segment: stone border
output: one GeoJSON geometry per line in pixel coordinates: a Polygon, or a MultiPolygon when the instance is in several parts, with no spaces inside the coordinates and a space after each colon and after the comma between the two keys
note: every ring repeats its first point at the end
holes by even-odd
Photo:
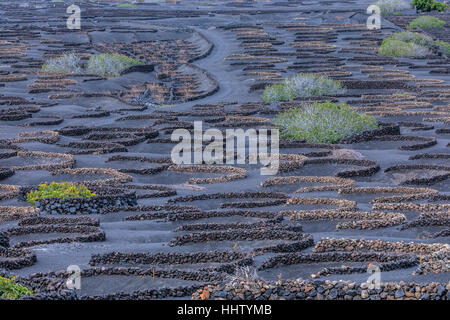
{"type": "Polygon", "coordinates": [[[210,178],[191,178],[185,183],[192,184],[210,184],[227,182],[235,180],[245,179],[247,176],[247,170],[243,168],[236,167],[230,166],[221,166],[187,165],[172,165],[167,168],[168,171],[195,173],[199,172],[216,173],[228,173],[218,177],[210,178]]]}
{"type": "Polygon", "coordinates": [[[75,164],[75,160],[73,156],[68,154],[60,153],[45,152],[35,151],[18,151],[16,157],[40,157],[52,159],[62,159],[60,163],[46,164],[42,164],[19,166],[12,166],[11,168],[14,170],[52,170],[68,168],[72,168],[75,164]]]}
{"type": "Polygon", "coordinates": [[[380,193],[382,194],[386,193],[395,194],[404,194],[402,195],[382,196],[374,198],[371,202],[372,204],[379,203],[396,203],[412,201],[426,199],[430,199],[437,195],[438,191],[434,189],[428,188],[397,187],[347,187],[339,190],[337,194],[350,194],[354,195],[361,194],[376,194],[380,193]]]}
{"type": "Polygon", "coordinates": [[[104,254],[93,254],[89,262],[91,266],[110,264],[126,264],[130,263],[137,264],[167,264],[171,265],[176,264],[191,264],[211,262],[224,263],[240,260],[246,258],[247,254],[235,251],[211,251],[207,252],[181,253],[172,252],[168,253],[130,253],[112,252],[104,254]]]}
{"type": "Polygon", "coordinates": [[[400,134],[400,129],[399,125],[394,125],[382,123],[378,124],[382,127],[377,129],[371,130],[367,130],[353,135],[347,138],[342,139],[339,143],[350,144],[355,143],[359,143],[368,141],[381,139],[385,137],[392,137],[400,134]]]}
{"type": "Polygon", "coordinates": [[[195,220],[214,217],[226,217],[238,215],[238,216],[253,217],[265,219],[274,219],[278,216],[276,212],[266,211],[235,210],[219,211],[215,210],[209,211],[203,211],[196,207],[186,207],[186,209],[181,207],[173,211],[151,213],[147,213],[131,216],[125,218],[123,219],[128,221],[139,220],[167,219],[169,221],[178,221],[195,220]]]}
{"type": "MultiPolygon", "coordinates": [[[[263,270],[276,267],[283,265],[304,264],[327,262],[377,262],[382,272],[396,269],[412,267],[418,265],[418,259],[415,255],[399,253],[371,252],[325,252],[323,253],[290,253],[278,255],[265,260],[257,270],[263,270]]],[[[366,273],[368,267],[365,265],[361,267],[325,268],[313,276],[313,278],[335,274],[366,273]]]]}
{"type": "Polygon", "coordinates": [[[123,145],[124,146],[132,146],[140,143],[146,140],[146,137],[143,135],[137,135],[133,133],[127,132],[115,132],[111,133],[103,132],[92,132],[85,135],[82,139],[82,141],[88,141],[103,142],[123,145]]]}
{"type": "Polygon", "coordinates": [[[357,205],[356,201],[346,200],[347,199],[324,198],[301,197],[291,197],[286,201],[286,205],[295,205],[299,204],[304,205],[314,205],[321,204],[330,205],[334,205],[338,207],[337,210],[344,211],[353,211],[357,209],[357,205]]]}
{"type": "Polygon", "coordinates": [[[408,160],[428,159],[450,159],[450,154],[442,153],[424,153],[420,154],[417,154],[410,156],[408,160]]]}
{"type": "Polygon", "coordinates": [[[305,165],[312,164],[324,164],[328,163],[335,164],[343,164],[364,167],[361,169],[345,169],[340,171],[335,174],[336,177],[345,178],[355,177],[362,176],[370,176],[374,174],[380,170],[380,167],[375,161],[367,160],[347,159],[331,158],[326,158],[308,159],[305,161],[305,165]]]}
{"type": "Polygon", "coordinates": [[[20,132],[17,138],[12,139],[8,140],[13,143],[35,142],[41,142],[47,144],[52,144],[56,143],[59,139],[59,134],[57,131],[47,130],[42,130],[44,131],[32,132],[20,132]]]}
{"type": "Polygon", "coordinates": [[[389,167],[384,170],[384,172],[390,172],[400,170],[415,170],[413,169],[422,170],[438,170],[445,171],[449,172],[445,174],[436,175],[430,178],[412,178],[404,181],[403,184],[416,184],[429,185],[439,181],[442,181],[450,178],[450,166],[433,165],[423,164],[417,164],[413,165],[407,164],[400,164],[394,165],[389,167]]]}
{"type": "Polygon", "coordinates": [[[319,186],[303,187],[296,190],[295,193],[305,193],[327,191],[336,191],[344,188],[353,186],[356,182],[354,180],[341,178],[337,177],[327,176],[288,176],[286,177],[272,177],[268,179],[261,183],[261,187],[267,187],[272,186],[292,184],[304,182],[310,183],[314,183],[327,184],[323,186],[319,186]]]}
{"type": "Polygon", "coordinates": [[[399,210],[408,211],[414,211],[418,212],[427,211],[440,211],[444,212],[450,210],[450,203],[446,204],[436,204],[424,203],[420,204],[410,203],[373,203],[373,210],[386,210],[401,211],[399,210]]]}
{"type": "Polygon", "coordinates": [[[72,148],[73,150],[70,151],[71,154],[103,154],[119,152],[128,152],[127,148],[120,144],[107,142],[103,143],[91,141],[72,141],[66,144],[59,144],[60,147],[72,148]]]}
{"type": "MultiPolygon", "coordinates": [[[[11,228],[7,230],[8,237],[32,234],[49,233],[68,233],[83,234],[72,237],[61,237],[45,240],[33,240],[21,242],[14,245],[14,248],[25,248],[35,246],[59,243],[88,242],[106,241],[105,232],[98,227],[84,224],[77,224],[72,221],[71,223],[57,224],[29,224],[11,228]]],[[[50,220],[44,222],[52,222],[50,220]]],[[[35,221],[39,223],[40,221],[35,221]]]]}
{"type": "Polygon", "coordinates": [[[304,239],[304,234],[294,231],[289,231],[278,228],[265,228],[263,229],[249,229],[241,230],[237,229],[235,230],[213,231],[196,232],[174,237],[168,244],[168,246],[180,246],[189,243],[196,243],[214,241],[236,241],[259,240],[288,240],[295,241],[304,239]]]}
{"type": "MultiPolygon", "coordinates": [[[[312,280],[294,279],[281,281],[270,282],[257,279],[248,281],[235,281],[207,287],[210,299],[231,300],[450,300],[450,283],[440,283],[434,282],[426,285],[412,282],[406,283],[402,281],[398,282],[393,282],[381,283],[381,288],[378,290],[368,283],[357,283],[349,281],[312,280]]],[[[206,289],[199,289],[192,295],[192,299],[197,300],[201,299],[200,295],[206,289]]]]}
{"type": "Polygon", "coordinates": [[[289,220],[311,220],[315,221],[326,220],[339,220],[343,219],[348,220],[358,220],[356,221],[351,221],[339,222],[336,226],[336,230],[351,229],[372,229],[383,228],[398,225],[406,222],[407,220],[404,214],[399,213],[383,212],[372,211],[368,212],[360,211],[330,210],[289,210],[280,212],[284,215],[289,215],[289,220]]]}
{"type": "Polygon", "coordinates": [[[19,192],[19,186],[13,185],[6,185],[0,184],[0,201],[2,200],[6,200],[14,198],[18,196],[19,192]]]}
{"type": "Polygon", "coordinates": [[[377,240],[353,239],[330,239],[321,239],[314,247],[313,252],[320,253],[320,252],[341,251],[348,251],[352,252],[357,251],[389,252],[408,253],[419,255],[420,261],[418,268],[413,274],[425,274],[430,272],[437,273],[450,271],[448,263],[450,252],[450,247],[448,244],[436,243],[431,244],[410,242],[396,242],[377,240]]]}
{"type": "Polygon", "coordinates": [[[8,248],[9,246],[9,238],[6,233],[6,232],[1,231],[0,234],[0,247],[8,248]]]}
{"type": "Polygon", "coordinates": [[[279,192],[230,192],[226,193],[219,193],[205,194],[184,196],[171,199],[167,201],[168,203],[187,202],[191,202],[199,200],[220,199],[245,198],[258,199],[267,199],[286,200],[290,197],[287,194],[279,192]]]}
{"type": "Polygon", "coordinates": [[[126,174],[110,168],[78,168],[72,169],[68,168],[66,169],[62,169],[51,171],[51,175],[64,174],[72,175],[85,174],[93,175],[97,174],[104,175],[109,175],[113,178],[76,182],[76,184],[82,184],[88,187],[103,189],[108,185],[120,184],[132,181],[132,177],[126,174]]]}
{"type": "Polygon", "coordinates": [[[136,196],[135,192],[125,192],[127,193],[112,195],[98,195],[86,198],[80,197],[60,199],[61,198],[47,198],[37,199],[35,202],[35,206],[41,210],[41,212],[54,215],[63,214],[100,214],[111,207],[133,206],[137,204],[136,196]]]}
{"type": "Polygon", "coordinates": [[[143,194],[136,194],[136,199],[144,199],[156,197],[168,197],[172,196],[177,195],[177,191],[173,188],[159,185],[132,185],[126,184],[128,185],[122,185],[121,188],[138,190],[151,190],[155,192],[151,192],[143,194]]]}
{"type": "Polygon", "coordinates": [[[380,240],[352,239],[327,239],[322,239],[318,242],[316,244],[313,252],[346,251],[366,251],[387,252],[389,251],[407,253],[417,253],[430,254],[437,251],[444,250],[448,250],[449,246],[448,244],[435,243],[433,244],[399,241],[401,242],[395,242],[380,240]]]}
{"type": "Polygon", "coordinates": [[[38,126],[42,126],[57,125],[61,124],[64,120],[62,117],[56,116],[42,116],[38,118],[41,119],[51,119],[49,120],[38,120],[32,121],[21,125],[19,126],[25,127],[38,126]]]}
{"type": "Polygon", "coordinates": [[[0,206],[0,222],[6,221],[17,220],[28,217],[40,216],[40,210],[36,208],[32,207],[28,207],[8,206],[0,206]]]}
{"type": "MultiPolygon", "coordinates": [[[[15,174],[15,172],[12,168],[8,168],[4,167],[2,168],[0,168],[0,180],[6,179],[7,178],[15,174]]],[[[16,154],[12,155],[13,156],[16,154]]]]}
{"type": "Polygon", "coordinates": [[[5,268],[3,269],[10,270],[19,269],[33,265],[37,260],[35,253],[26,249],[14,248],[4,248],[0,247],[0,257],[4,258],[0,261],[0,268],[5,268]]]}
{"type": "MultiPolygon", "coordinates": [[[[226,277],[221,274],[216,274],[194,271],[188,271],[173,269],[161,269],[153,267],[146,268],[136,267],[116,267],[104,266],[102,267],[94,267],[87,269],[81,270],[81,277],[84,278],[101,275],[114,275],[137,276],[149,276],[161,278],[168,278],[185,280],[190,281],[212,282],[223,281],[226,277]]],[[[36,273],[29,277],[35,279],[45,277],[60,279],[65,282],[70,274],[65,270],[63,271],[45,273],[36,273]]]]}
{"type": "Polygon", "coordinates": [[[59,224],[70,224],[83,225],[99,227],[100,225],[99,220],[94,218],[88,217],[57,217],[39,216],[34,217],[26,218],[20,220],[18,223],[18,227],[26,226],[46,224],[46,225],[59,224]]]}

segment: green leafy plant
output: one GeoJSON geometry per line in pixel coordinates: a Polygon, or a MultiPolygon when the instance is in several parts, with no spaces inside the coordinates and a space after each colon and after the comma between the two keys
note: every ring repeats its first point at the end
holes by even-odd
{"type": "Polygon", "coordinates": [[[20,284],[16,283],[16,277],[6,278],[0,276],[0,298],[9,299],[13,300],[18,299],[26,295],[30,295],[34,293],[34,291],[25,287],[20,284]]]}
{"type": "Polygon", "coordinates": [[[388,15],[401,13],[401,10],[406,9],[409,7],[409,3],[407,1],[401,0],[377,0],[374,4],[378,6],[380,8],[382,16],[383,15],[388,15]]]}
{"type": "Polygon", "coordinates": [[[407,27],[409,29],[420,28],[424,29],[431,28],[441,28],[445,25],[445,21],[439,19],[431,16],[421,16],[411,21],[407,27]]]}
{"type": "Polygon", "coordinates": [[[276,101],[289,101],[301,97],[315,97],[340,94],[345,92],[345,89],[339,81],[333,80],[325,77],[312,74],[299,74],[294,77],[289,79],[285,79],[281,84],[275,84],[265,88],[263,95],[263,100],[267,102],[276,101]]]}
{"type": "Polygon", "coordinates": [[[440,12],[442,12],[447,8],[449,8],[449,5],[446,4],[441,2],[435,2],[434,7],[434,9],[440,12]]]}
{"type": "Polygon", "coordinates": [[[122,71],[132,66],[139,65],[143,65],[144,63],[138,60],[130,58],[126,56],[115,54],[99,54],[90,56],[88,63],[87,61],[86,72],[92,74],[108,77],[114,77],[119,76],[122,71]]]}
{"type": "Polygon", "coordinates": [[[424,11],[428,11],[437,10],[441,12],[445,10],[445,8],[446,8],[450,7],[444,3],[438,2],[434,0],[413,0],[411,4],[418,10],[424,11]]]}
{"type": "Polygon", "coordinates": [[[88,197],[95,196],[96,194],[87,189],[85,185],[76,185],[72,183],[65,182],[61,183],[52,182],[49,185],[45,184],[40,184],[38,189],[30,192],[27,195],[27,202],[32,203],[34,207],[36,200],[44,198],[58,198],[62,199],[76,197],[88,197]]]}
{"type": "Polygon", "coordinates": [[[304,139],[308,142],[313,143],[337,143],[341,140],[359,132],[378,128],[378,123],[374,117],[367,115],[358,113],[348,105],[344,103],[337,105],[328,102],[323,103],[316,103],[300,108],[292,108],[279,114],[274,121],[275,125],[279,128],[281,136],[287,139],[304,139]]]}

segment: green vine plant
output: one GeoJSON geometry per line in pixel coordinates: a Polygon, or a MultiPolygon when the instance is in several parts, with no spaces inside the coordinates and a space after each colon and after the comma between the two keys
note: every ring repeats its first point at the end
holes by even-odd
{"type": "Polygon", "coordinates": [[[36,200],[44,198],[58,198],[63,199],[67,198],[82,197],[84,198],[89,197],[96,196],[96,194],[91,192],[86,186],[82,185],[78,185],[71,183],[67,182],[59,183],[53,182],[48,185],[46,184],[40,184],[37,190],[32,191],[28,193],[26,201],[30,203],[35,207],[36,200]]]}
{"type": "Polygon", "coordinates": [[[22,297],[26,295],[30,295],[34,293],[34,291],[20,284],[16,283],[16,277],[6,278],[0,276],[0,298],[12,300],[20,299],[22,297]]]}
{"type": "Polygon", "coordinates": [[[436,10],[440,12],[444,11],[445,9],[449,7],[447,4],[441,2],[437,2],[434,0],[413,0],[411,4],[418,10],[426,12],[436,10]]]}

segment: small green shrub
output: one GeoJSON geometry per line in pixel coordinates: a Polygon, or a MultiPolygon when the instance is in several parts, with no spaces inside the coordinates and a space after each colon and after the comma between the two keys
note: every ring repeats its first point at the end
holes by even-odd
{"type": "Polygon", "coordinates": [[[36,200],[44,198],[58,198],[62,199],[74,197],[88,197],[95,196],[96,194],[87,189],[83,184],[78,186],[72,183],[65,182],[61,183],[52,182],[49,185],[45,184],[40,184],[38,189],[27,194],[27,202],[32,203],[34,207],[36,200]]]}
{"type": "Polygon", "coordinates": [[[402,57],[422,57],[430,54],[429,48],[435,46],[434,40],[430,37],[426,35],[420,33],[414,32],[407,31],[403,32],[398,32],[391,35],[391,37],[384,39],[378,51],[379,54],[383,56],[402,57]]]}
{"type": "Polygon", "coordinates": [[[421,28],[425,29],[430,28],[441,28],[445,25],[445,21],[439,19],[431,16],[421,16],[411,21],[407,27],[408,29],[421,28]]]}
{"type": "Polygon", "coordinates": [[[34,291],[27,288],[15,282],[16,277],[6,278],[0,276],[0,298],[13,300],[18,299],[22,298],[21,297],[26,295],[30,295],[34,293],[34,291]]]}
{"type": "Polygon", "coordinates": [[[379,54],[383,56],[404,57],[423,57],[432,52],[428,49],[437,48],[446,56],[450,56],[450,43],[442,41],[435,41],[429,36],[419,33],[406,31],[404,32],[394,33],[391,37],[384,39],[378,51],[379,54]]]}
{"type": "Polygon", "coordinates": [[[365,130],[375,129],[378,128],[378,123],[374,117],[358,113],[346,104],[335,105],[329,102],[323,103],[315,103],[302,108],[293,108],[279,114],[274,121],[275,125],[279,128],[281,136],[287,139],[304,139],[308,142],[313,143],[337,143],[342,139],[365,130]]]}
{"type": "Polygon", "coordinates": [[[62,56],[57,58],[49,59],[47,62],[43,64],[41,70],[45,72],[62,73],[75,74],[79,74],[82,72],[80,58],[76,54],[72,53],[67,53],[62,56]]]}
{"type": "Polygon", "coordinates": [[[390,39],[384,39],[378,51],[381,56],[398,57],[420,57],[428,55],[430,52],[427,48],[413,43],[390,39]]]}
{"type": "Polygon", "coordinates": [[[294,77],[289,79],[285,79],[283,83],[271,85],[264,90],[263,95],[263,100],[267,102],[274,101],[289,101],[301,97],[315,97],[340,94],[345,92],[345,90],[339,81],[334,80],[324,77],[312,74],[299,74],[294,77]]]}
{"type": "Polygon", "coordinates": [[[399,14],[398,13],[399,11],[401,15],[401,10],[406,9],[410,6],[409,5],[407,1],[401,0],[377,0],[374,4],[378,6],[380,8],[382,16],[383,15],[399,14]]]}
{"type": "Polygon", "coordinates": [[[119,76],[122,71],[132,66],[137,65],[143,65],[144,63],[138,60],[130,58],[126,56],[115,54],[99,54],[95,55],[92,55],[89,60],[86,67],[86,73],[93,74],[106,77],[114,77],[119,76]]]}
{"type": "Polygon", "coordinates": [[[438,2],[434,0],[413,0],[411,4],[418,10],[424,11],[428,11],[437,10],[441,12],[445,10],[445,8],[446,8],[450,7],[444,3],[438,2]]]}

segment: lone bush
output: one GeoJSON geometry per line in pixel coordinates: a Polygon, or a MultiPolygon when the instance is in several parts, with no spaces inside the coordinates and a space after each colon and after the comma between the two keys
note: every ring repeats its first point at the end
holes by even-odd
{"type": "Polygon", "coordinates": [[[0,276],[0,298],[13,300],[18,299],[26,295],[30,295],[34,293],[34,291],[27,288],[15,282],[16,278],[14,277],[9,278],[5,278],[0,276]]]}
{"type": "Polygon", "coordinates": [[[384,39],[378,51],[381,56],[400,57],[422,57],[427,55],[431,52],[427,48],[413,43],[390,39],[384,39]]]}
{"type": "Polygon", "coordinates": [[[435,41],[430,37],[420,33],[407,31],[405,32],[394,33],[391,37],[384,39],[378,51],[379,54],[385,56],[391,56],[398,57],[402,56],[407,57],[423,57],[432,52],[428,49],[437,48],[446,56],[450,56],[450,44],[443,41],[435,41]]]}
{"type": "Polygon", "coordinates": [[[144,63],[138,60],[127,57],[122,55],[112,54],[99,54],[95,55],[92,55],[89,60],[86,67],[86,72],[88,73],[106,77],[114,77],[119,76],[122,71],[132,66],[139,65],[143,65],[144,63]]]}
{"type": "Polygon", "coordinates": [[[407,31],[405,32],[400,32],[392,34],[391,37],[384,39],[378,51],[379,54],[383,56],[404,57],[422,57],[427,55],[431,53],[429,49],[430,48],[436,45],[434,41],[431,37],[420,33],[407,31]]]}
{"type": "Polygon", "coordinates": [[[340,94],[345,92],[345,89],[339,81],[330,79],[325,77],[312,74],[299,74],[290,79],[285,79],[283,83],[271,85],[264,90],[263,95],[263,100],[267,102],[276,101],[289,101],[301,97],[315,97],[340,94]]]}
{"type": "Polygon", "coordinates": [[[445,21],[439,19],[431,16],[421,16],[411,21],[407,27],[409,29],[420,28],[424,29],[433,28],[441,28],[445,25],[445,21]]]}
{"type": "Polygon", "coordinates": [[[78,186],[72,183],[65,182],[61,183],[52,182],[49,185],[45,184],[40,184],[38,189],[27,194],[27,202],[32,203],[34,207],[36,200],[44,198],[58,198],[62,199],[76,197],[88,197],[95,196],[96,194],[87,189],[83,184],[78,186]]]}
{"type": "Polygon", "coordinates": [[[351,107],[344,103],[337,105],[328,102],[323,103],[316,103],[300,108],[293,108],[283,112],[278,115],[274,122],[280,131],[280,135],[287,139],[304,139],[308,142],[313,143],[337,143],[341,140],[359,132],[378,128],[378,124],[375,118],[371,116],[357,113],[351,107]]]}

